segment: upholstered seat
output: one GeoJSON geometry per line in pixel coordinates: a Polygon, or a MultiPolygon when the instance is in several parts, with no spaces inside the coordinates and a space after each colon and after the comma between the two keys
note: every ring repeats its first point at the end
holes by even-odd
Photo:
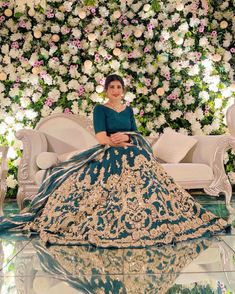
{"type": "Polygon", "coordinates": [[[201,186],[199,188],[202,188],[203,182],[205,183],[205,188],[208,184],[208,183],[213,181],[214,176],[211,167],[205,164],[197,163],[180,163],[180,167],[178,163],[174,163],[166,164],[168,163],[163,163],[162,165],[169,175],[173,177],[176,181],[180,181],[182,186],[186,187],[187,183],[190,182],[190,187],[188,188],[198,188],[197,186],[201,186]],[[195,184],[192,183],[193,181],[195,184]]]}

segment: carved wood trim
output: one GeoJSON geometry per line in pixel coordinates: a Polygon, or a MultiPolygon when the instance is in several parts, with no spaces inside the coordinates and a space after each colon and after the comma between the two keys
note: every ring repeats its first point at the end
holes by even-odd
{"type": "Polygon", "coordinates": [[[231,198],[232,194],[232,190],[230,182],[227,175],[226,175],[224,167],[224,155],[226,151],[232,148],[235,150],[235,138],[230,136],[226,136],[219,144],[216,149],[212,165],[214,175],[214,179],[210,186],[204,189],[204,191],[208,194],[215,196],[219,196],[220,192],[224,194],[226,199],[226,204],[229,205],[231,198]]]}

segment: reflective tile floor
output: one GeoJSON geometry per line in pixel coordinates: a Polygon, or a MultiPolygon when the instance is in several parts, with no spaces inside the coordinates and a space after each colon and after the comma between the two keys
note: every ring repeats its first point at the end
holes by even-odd
{"type": "MultiPolygon", "coordinates": [[[[55,246],[45,247],[37,237],[18,236],[6,235],[2,236],[0,243],[0,294],[76,294],[80,293],[117,294],[144,294],[166,294],[181,293],[186,294],[227,293],[235,293],[235,223],[230,234],[224,234],[208,239],[200,239],[171,246],[165,246],[160,248],[136,249],[98,249],[86,246],[55,246]]],[[[198,194],[193,196],[205,207],[221,217],[235,219],[235,195],[232,200],[232,206],[234,210],[230,215],[225,207],[223,198],[219,199],[198,194]]],[[[4,211],[7,214],[18,211],[15,203],[6,203],[4,211]]]]}

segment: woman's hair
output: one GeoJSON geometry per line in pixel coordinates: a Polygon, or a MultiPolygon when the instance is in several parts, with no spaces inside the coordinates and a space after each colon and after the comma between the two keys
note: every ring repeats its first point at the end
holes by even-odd
{"type": "Polygon", "coordinates": [[[112,74],[108,76],[107,75],[105,82],[104,89],[107,91],[109,84],[114,81],[119,81],[121,84],[123,89],[123,91],[125,87],[123,79],[118,75],[116,74],[112,74]]]}

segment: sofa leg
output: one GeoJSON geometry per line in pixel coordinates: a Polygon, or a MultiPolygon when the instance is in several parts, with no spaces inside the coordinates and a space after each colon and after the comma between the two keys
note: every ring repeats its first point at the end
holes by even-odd
{"type": "Polygon", "coordinates": [[[25,196],[24,189],[21,187],[19,187],[17,195],[17,201],[19,209],[22,210],[23,208],[23,201],[25,196]]]}
{"type": "Polygon", "coordinates": [[[205,188],[204,189],[205,193],[209,194],[210,195],[217,196],[221,193],[225,195],[225,201],[226,207],[231,205],[230,204],[230,203],[232,195],[232,189],[231,185],[227,176],[223,177],[223,180],[212,183],[209,187],[205,188]]]}

